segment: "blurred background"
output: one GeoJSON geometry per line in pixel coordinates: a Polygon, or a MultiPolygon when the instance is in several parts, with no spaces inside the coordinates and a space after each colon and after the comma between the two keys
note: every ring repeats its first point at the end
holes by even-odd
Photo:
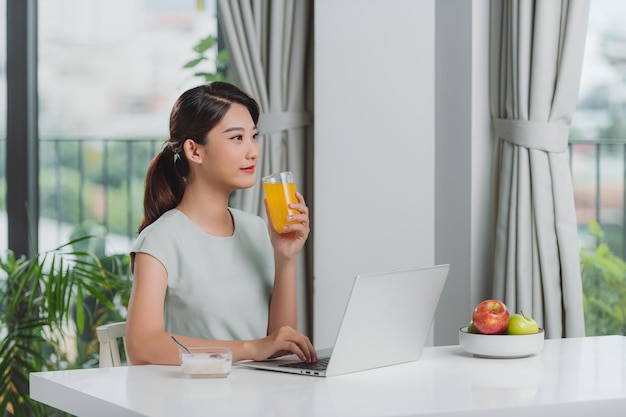
{"type": "MultiPolygon", "coordinates": [[[[217,44],[200,55],[193,47],[208,36],[217,36],[216,8],[214,0],[47,0],[38,2],[38,98],[39,102],[40,182],[39,251],[51,249],[67,241],[77,225],[101,225],[107,232],[107,251],[114,253],[127,252],[142,215],[143,182],[149,161],[168,137],[169,113],[175,100],[184,90],[203,82],[204,78],[193,75],[199,71],[214,72],[217,44]],[[186,64],[202,55],[203,59],[194,68],[183,68],[186,64]]],[[[7,248],[5,161],[6,115],[6,48],[0,48],[0,178],[0,210],[0,252],[7,248]]],[[[0,1],[0,42],[6,46],[6,0],[0,1]]]]}
{"type": "MultiPolygon", "coordinates": [[[[190,87],[206,81],[209,74],[226,73],[227,53],[220,36],[215,0],[39,0],[38,11],[39,189],[39,252],[55,248],[78,234],[97,233],[106,236],[104,251],[108,254],[127,254],[142,216],[143,181],[148,164],[167,138],[170,108],[179,94],[190,87]]],[[[625,179],[626,175],[626,26],[626,2],[619,0],[592,0],[579,100],[570,131],[570,154],[581,251],[588,334],[625,333],[624,304],[626,300],[626,243],[625,179]]],[[[6,96],[6,46],[0,49],[0,254],[7,250],[6,179],[6,96]]],[[[6,0],[0,0],[0,43],[6,45],[6,0]]]]}

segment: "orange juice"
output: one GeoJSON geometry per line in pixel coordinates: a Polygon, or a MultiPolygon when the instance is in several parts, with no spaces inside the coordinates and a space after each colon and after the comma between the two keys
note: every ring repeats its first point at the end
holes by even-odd
{"type": "Polygon", "coordinates": [[[290,209],[288,205],[290,203],[297,202],[297,199],[295,195],[296,188],[294,183],[264,183],[263,185],[267,201],[268,202],[269,214],[272,220],[272,225],[277,232],[282,233],[285,225],[296,223],[297,222],[287,222],[286,217],[298,213],[298,210],[290,209]]]}
{"type": "Polygon", "coordinates": [[[291,203],[297,202],[296,194],[296,187],[294,182],[269,182],[264,180],[263,185],[269,209],[269,215],[272,221],[273,228],[279,233],[283,233],[283,228],[285,225],[297,223],[298,222],[289,222],[286,220],[287,216],[300,213],[296,210],[289,208],[288,204],[291,203]]]}

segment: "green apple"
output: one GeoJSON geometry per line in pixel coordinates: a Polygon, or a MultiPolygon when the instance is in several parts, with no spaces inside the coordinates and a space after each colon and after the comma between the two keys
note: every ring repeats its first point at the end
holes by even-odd
{"type": "Polygon", "coordinates": [[[474,333],[479,334],[481,333],[476,327],[473,322],[472,320],[467,327],[467,332],[470,333],[474,333]]]}
{"type": "Polygon", "coordinates": [[[530,317],[525,316],[522,312],[510,315],[509,322],[507,328],[507,334],[516,335],[535,334],[539,332],[539,327],[536,321],[530,317]]]}

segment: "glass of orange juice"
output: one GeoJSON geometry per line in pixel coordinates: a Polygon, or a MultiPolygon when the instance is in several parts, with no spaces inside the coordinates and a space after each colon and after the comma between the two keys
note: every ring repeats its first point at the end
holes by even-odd
{"type": "Polygon", "coordinates": [[[288,204],[297,202],[296,191],[296,187],[294,181],[292,172],[285,171],[268,175],[262,178],[262,182],[269,210],[269,215],[271,219],[273,228],[279,233],[284,233],[283,227],[289,224],[293,224],[298,222],[287,222],[287,216],[299,213],[298,211],[290,208],[288,204]]]}

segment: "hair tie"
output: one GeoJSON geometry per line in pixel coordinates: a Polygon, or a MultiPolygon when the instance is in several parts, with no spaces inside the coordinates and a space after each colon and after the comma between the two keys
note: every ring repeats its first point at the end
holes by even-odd
{"type": "Polygon", "coordinates": [[[178,148],[177,143],[170,140],[167,140],[165,144],[165,149],[175,154],[179,152],[178,148]]]}

